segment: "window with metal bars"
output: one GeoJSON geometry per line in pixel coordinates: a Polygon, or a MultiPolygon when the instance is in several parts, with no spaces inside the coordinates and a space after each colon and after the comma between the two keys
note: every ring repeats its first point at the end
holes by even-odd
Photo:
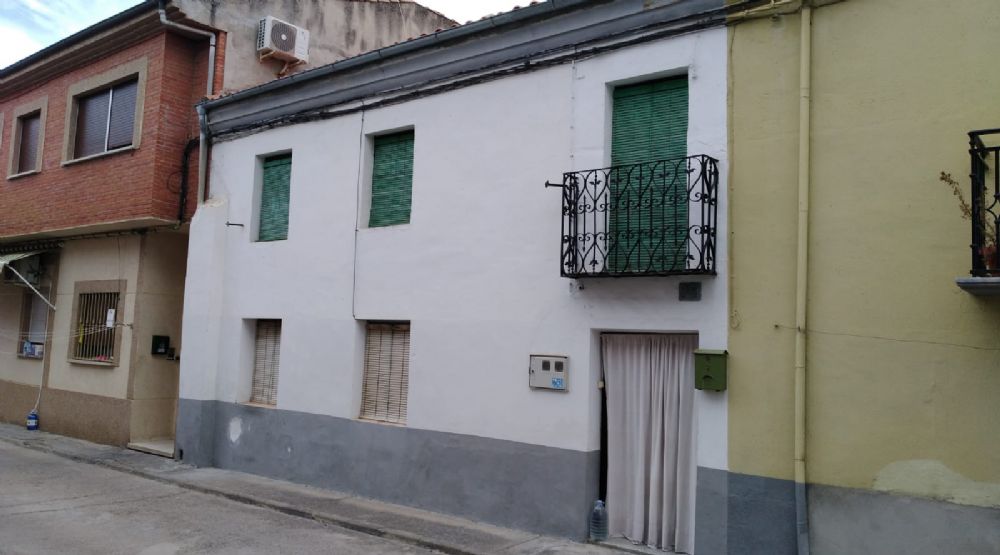
{"type": "Polygon", "coordinates": [[[36,112],[18,117],[17,125],[17,135],[15,144],[17,145],[17,154],[14,160],[15,166],[12,170],[14,174],[40,170],[40,153],[39,148],[41,132],[41,111],[36,112]]]}
{"type": "Polygon", "coordinates": [[[73,358],[80,360],[84,360],[100,362],[116,362],[116,339],[118,316],[119,292],[99,292],[97,293],[83,293],[79,295],[74,339],[73,358]]]}
{"type": "Polygon", "coordinates": [[[256,321],[255,350],[250,402],[267,405],[276,405],[280,357],[281,320],[262,319],[256,321]]]}
{"type": "Polygon", "coordinates": [[[409,323],[369,323],[367,326],[361,411],[360,418],[402,424],[406,422],[409,373],[410,327],[409,323]]]}
{"type": "Polygon", "coordinates": [[[74,158],[81,158],[132,145],[135,129],[135,115],[138,87],[138,79],[134,79],[76,99],[77,109],[76,132],[74,146],[74,158]]]}

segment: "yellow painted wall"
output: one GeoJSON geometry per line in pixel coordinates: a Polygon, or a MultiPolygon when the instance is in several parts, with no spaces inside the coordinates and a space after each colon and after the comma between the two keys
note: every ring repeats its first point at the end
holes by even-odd
{"type": "Polygon", "coordinates": [[[123,326],[119,365],[113,367],[83,364],[69,361],[69,344],[75,334],[72,316],[75,283],[81,281],[114,280],[126,280],[126,289],[123,293],[124,314],[119,320],[127,324],[134,322],[135,298],[141,240],[138,235],[87,240],[67,241],[61,250],[53,330],[48,387],[70,391],[123,399],[127,398],[133,329],[128,326],[123,326]]]}
{"type": "MultiPolygon", "coordinates": [[[[959,290],[953,278],[969,275],[969,222],[962,220],[955,200],[937,175],[946,170],[968,188],[967,131],[1000,126],[1000,65],[992,62],[1000,47],[1000,15],[994,0],[848,0],[813,11],[812,209],[809,272],[808,423],[807,457],[809,482],[910,493],[978,505],[1000,505],[1000,340],[1000,299],[984,300],[959,290]]],[[[792,401],[797,151],[799,15],[731,24],[731,122],[732,284],[730,420],[730,469],[735,472],[782,478],[792,478],[792,401]]]]}
{"type": "Polygon", "coordinates": [[[170,337],[171,345],[180,352],[181,326],[187,250],[187,236],[179,233],[155,233],[142,238],[134,326],[135,349],[132,367],[131,402],[131,438],[135,440],[163,437],[173,437],[179,381],[179,361],[151,355],[152,335],[164,335],[170,337]]]}

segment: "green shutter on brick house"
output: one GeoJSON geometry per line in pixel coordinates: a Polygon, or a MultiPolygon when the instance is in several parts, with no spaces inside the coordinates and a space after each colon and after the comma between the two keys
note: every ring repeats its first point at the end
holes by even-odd
{"type": "Polygon", "coordinates": [[[266,158],[263,163],[263,174],[261,196],[258,241],[274,241],[287,239],[289,215],[289,210],[291,154],[266,158]]]}
{"type": "Polygon", "coordinates": [[[664,271],[684,269],[688,220],[686,163],[656,165],[647,163],[665,160],[681,160],[687,156],[688,92],[687,76],[618,87],[613,92],[612,140],[612,166],[623,166],[611,172],[609,180],[613,205],[608,224],[611,238],[608,255],[608,270],[616,272],[664,271]]]}
{"type": "Polygon", "coordinates": [[[371,207],[369,219],[369,227],[380,227],[408,223],[410,219],[412,188],[414,141],[414,131],[403,132],[374,137],[373,169],[371,188],[371,207]]]}

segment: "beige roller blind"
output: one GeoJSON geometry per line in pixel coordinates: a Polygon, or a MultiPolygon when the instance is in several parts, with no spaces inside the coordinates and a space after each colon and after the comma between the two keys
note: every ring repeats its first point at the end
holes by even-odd
{"type": "Polygon", "coordinates": [[[367,327],[362,404],[360,418],[396,423],[406,423],[409,372],[410,324],[396,323],[369,323],[367,327]]]}
{"type": "Polygon", "coordinates": [[[252,381],[251,402],[269,405],[276,405],[280,354],[281,320],[257,320],[256,331],[254,368],[252,381]]]}

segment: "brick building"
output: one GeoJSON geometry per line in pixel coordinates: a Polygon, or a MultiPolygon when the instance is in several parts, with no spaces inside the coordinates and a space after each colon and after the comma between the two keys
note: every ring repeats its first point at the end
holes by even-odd
{"type": "Polygon", "coordinates": [[[312,66],[452,24],[438,14],[408,1],[392,12],[381,3],[322,0],[300,3],[327,16],[316,23],[282,3],[256,4],[267,13],[216,12],[207,1],[187,0],[180,2],[145,2],[96,24],[0,71],[0,163],[5,164],[0,197],[0,380],[0,420],[21,423],[32,408],[37,408],[43,430],[172,455],[187,247],[187,223],[205,183],[199,172],[201,145],[195,103],[207,95],[276,78],[274,63],[256,58],[256,21],[270,15],[310,30],[314,53],[312,66]],[[335,30],[352,23],[359,12],[374,24],[368,42],[355,38],[367,29],[357,28],[348,42],[335,30]]]}

